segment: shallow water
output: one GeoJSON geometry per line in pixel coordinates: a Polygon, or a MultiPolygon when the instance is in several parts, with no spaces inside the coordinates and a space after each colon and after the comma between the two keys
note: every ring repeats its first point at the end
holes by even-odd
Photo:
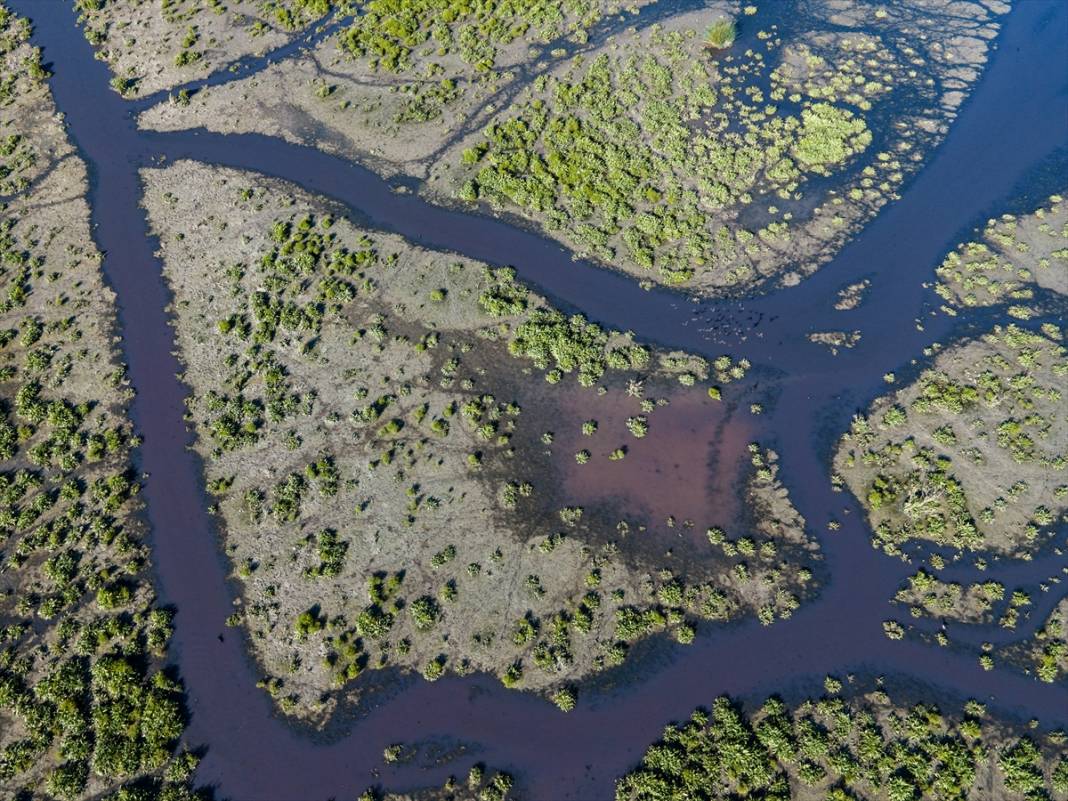
{"type": "MultiPolygon", "coordinates": [[[[627,418],[641,413],[638,401],[619,387],[598,398],[588,391],[575,391],[560,419],[569,421],[569,428],[557,432],[551,449],[562,466],[562,481],[567,503],[584,507],[615,504],[615,520],[623,519],[646,527],[647,538],[655,537],[664,549],[672,547],[672,539],[683,537],[707,551],[709,547],[705,532],[710,525],[724,528],[733,536],[742,536],[732,528],[740,516],[742,483],[747,473],[748,445],[756,436],[753,423],[730,405],[712,400],[702,392],[674,392],[669,404],[646,415],[651,430],[647,438],[635,439],[625,427],[627,418]],[[579,425],[585,419],[596,419],[599,427],[593,436],[583,436],[579,425]],[[591,451],[591,461],[586,464],[577,464],[573,454],[584,449],[591,451]],[[619,446],[627,449],[623,460],[611,461],[607,456],[619,446]]],[[[649,397],[661,396],[654,390],[649,397]]]]}
{"type": "MultiPolygon", "coordinates": [[[[1004,206],[1042,199],[1020,187],[1068,140],[1068,6],[1058,1],[1020,3],[1009,17],[990,65],[947,138],[920,174],[839,256],[800,286],[753,300],[696,303],[665,290],[641,291],[630,278],[575,262],[561,246],[497,219],[435,207],[414,195],[395,193],[385,181],[354,164],[262,136],[137,132],[129,105],[108,88],[109,75],[76,28],[69,4],[17,0],[12,4],[36,23],[34,38],[56,74],[52,82],[57,104],[90,168],[94,230],[107,278],[118,294],[126,360],[137,395],[132,411],[147,446],[139,453],[161,599],[178,607],[173,653],[188,690],[192,718],[186,740],[209,747],[198,777],[233,799],[351,798],[378,780],[391,789],[436,781],[478,759],[520,775],[530,799],[608,799],[616,776],[628,769],[667,723],[722,694],[760,695],[834,671],[898,673],[1051,725],[1068,723],[1068,690],[997,670],[984,673],[971,657],[883,637],[880,622],[893,612],[887,601],[911,568],[872,551],[859,509],[847,496],[831,492],[826,461],[829,436],[845,428],[853,411],[883,390],[882,373],[903,370],[926,344],[959,334],[960,321],[926,315],[935,298],[921,286],[947,249],[1004,206]],[[820,538],[831,580],[820,599],[804,607],[789,621],[765,629],[753,623],[706,630],[691,647],[665,646],[630,674],[625,689],[584,693],[576,710],[565,716],[539,698],[507,691],[491,676],[414,683],[381,702],[331,742],[319,742],[275,717],[239,635],[222,626],[234,598],[182,417],[184,393],[165,307],[169,300],[140,207],[139,166],[186,157],[275,175],[346,204],[359,222],[400,233],[419,243],[518,268],[520,275],[568,307],[641,337],[714,356],[725,350],[781,375],[781,395],[752,436],[775,445],[792,499],[820,538]],[[386,744],[436,736],[451,737],[477,745],[467,762],[423,772],[412,766],[377,770],[386,744]],[[865,334],[859,346],[835,356],[804,338],[811,331],[857,328],[865,334]],[[854,312],[834,312],[835,290],[862,277],[872,280],[867,302],[854,312]],[[843,520],[841,531],[824,533],[830,518],[843,520]]],[[[1012,570],[1020,583],[1041,581],[1057,568],[1047,557],[1012,570]]]]}

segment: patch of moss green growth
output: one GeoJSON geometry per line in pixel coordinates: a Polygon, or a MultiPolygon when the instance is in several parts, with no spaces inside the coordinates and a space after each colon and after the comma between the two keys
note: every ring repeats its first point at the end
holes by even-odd
{"type": "Polygon", "coordinates": [[[724,49],[733,45],[737,37],[737,27],[735,21],[729,18],[721,18],[712,23],[705,32],[705,42],[707,46],[717,49],[724,49]]]}

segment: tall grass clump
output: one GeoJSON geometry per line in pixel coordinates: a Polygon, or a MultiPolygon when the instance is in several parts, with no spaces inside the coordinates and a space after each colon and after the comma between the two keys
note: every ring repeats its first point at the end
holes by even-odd
{"type": "Polygon", "coordinates": [[[721,18],[713,23],[706,32],[705,41],[707,46],[718,49],[724,49],[733,45],[737,37],[737,29],[734,20],[729,18],[721,18]]]}

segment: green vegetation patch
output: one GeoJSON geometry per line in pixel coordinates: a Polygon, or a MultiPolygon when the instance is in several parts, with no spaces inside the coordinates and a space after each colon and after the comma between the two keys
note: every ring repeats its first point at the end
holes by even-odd
{"type": "Polygon", "coordinates": [[[839,447],[834,466],[840,478],[866,507],[874,533],[874,545],[894,554],[910,539],[971,550],[989,549],[1023,556],[1037,548],[1041,533],[1064,515],[1068,502],[1059,477],[1067,474],[1068,420],[1063,413],[1068,357],[1059,328],[1047,323],[1039,334],[1013,325],[999,326],[983,337],[939,352],[932,366],[907,387],[876,401],[865,416],[857,416],[839,447]]]}
{"type": "Polygon", "coordinates": [[[835,696],[842,683],[829,677],[830,695],[789,708],[780,698],[769,698],[760,708],[748,714],[728,697],[717,698],[710,710],[697,710],[685,724],[668,725],[661,740],[649,747],[640,765],[617,782],[616,801],[659,801],[700,797],[743,799],[825,799],[829,801],[917,801],[931,799],[971,801],[995,797],[1007,801],[1048,801],[1068,790],[1063,731],[1040,738],[1032,734],[1023,735],[988,716],[982,704],[968,701],[961,713],[946,715],[933,705],[898,706],[881,690],[847,700],[835,696]]]}
{"type": "MultiPolygon", "coordinates": [[[[732,230],[727,212],[759,195],[792,196],[810,173],[824,174],[865,150],[872,140],[863,119],[852,110],[820,100],[801,104],[799,113],[785,115],[742,92],[729,71],[702,54],[695,31],[664,31],[654,27],[650,33],[627,44],[619,54],[602,53],[587,63],[580,57],[565,75],[537,80],[533,96],[486,129],[485,139],[464,151],[463,160],[473,166],[473,176],[460,191],[460,197],[520,209],[562,233],[583,252],[608,262],[638,266],[670,284],[688,282],[697,270],[730,269],[756,241],[753,232],[732,230]]],[[[781,221],[764,232],[771,239],[785,235],[781,221]]],[[[765,69],[763,60],[754,59],[738,72],[765,69]]],[[[780,101],[786,87],[774,91],[780,101]]]]}

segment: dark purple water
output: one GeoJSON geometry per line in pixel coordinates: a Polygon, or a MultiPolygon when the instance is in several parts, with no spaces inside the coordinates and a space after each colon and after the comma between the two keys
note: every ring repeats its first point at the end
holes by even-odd
{"type": "MultiPolygon", "coordinates": [[[[984,699],[1003,711],[1053,724],[1068,723],[1068,690],[1004,671],[983,672],[972,657],[883,637],[880,622],[895,612],[886,602],[913,568],[873,552],[860,511],[848,497],[830,491],[826,458],[832,435],[845,428],[852,413],[884,389],[882,374],[903,370],[925,345],[963,333],[964,323],[926,313],[934,298],[921,286],[949,248],[1009,202],[1024,208],[1054,186],[1029,196],[1022,183],[1051,178],[1042,171],[1068,144],[1068,5],[1058,0],[1019,3],[1008,18],[990,66],[947,138],[908,189],[827,266],[797,287],[753,300],[694,303],[669,291],[641,291],[631,279],[575,261],[558,245],[499,220],[435,207],[413,195],[394,193],[382,179],[352,163],[264,137],[137,132],[129,105],[108,88],[108,72],[79,33],[67,2],[16,0],[13,6],[36,22],[34,37],[55,73],[52,91],[90,170],[94,231],[108,279],[118,295],[125,354],[137,395],[132,412],[147,445],[139,452],[161,597],[178,608],[173,654],[187,687],[192,718],[186,739],[209,748],[198,777],[232,799],[351,798],[376,781],[397,788],[441,780],[445,767],[422,773],[412,767],[389,768],[374,778],[385,745],[445,736],[477,745],[477,758],[519,774],[530,799],[609,799],[615,778],[631,766],[669,720],[682,718],[723,692],[750,697],[846,671],[903,674],[947,694],[984,699]],[[346,736],[320,743],[275,717],[238,635],[223,627],[233,596],[182,417],[184,396],[165,307],[169,300],[139,202],[138,166],[186,157],[275,175],[346,204],[356,220],[433,247],[516,268],[523,277],[568,307],[656,342],[716,356],[725,350],[781,375],[778,403],[760,419],[762,440],[773,439],[793,500],[821,538],[831,581],[823,594],[785,623],[708,629],[689,647],[663,646],[657,659],[640,663],[623,690],[585,692],[576,710],[565,716],[541,699],[505,690],[492,676],[412,683],[354,722],[346,736]],[[864,332],[860,345],[835,357],[804,338],[811,331],[855,328],[864,332]],[[853,313],[832,311],[837,288],[862,276],[872,280],[869,301],[853,313]],[[830,518],[843,520],[841,531],[825,533],[830,518]]],[[[1041,581],[1064,563],[1047,557],[1012,570],[1022,583],[1041,581]]],[[[969,581],[972,571],[962,568],[954,576],[969,581]]],[[[1033,630],[1037,615],[1019,633],[1033,630]]]]}

